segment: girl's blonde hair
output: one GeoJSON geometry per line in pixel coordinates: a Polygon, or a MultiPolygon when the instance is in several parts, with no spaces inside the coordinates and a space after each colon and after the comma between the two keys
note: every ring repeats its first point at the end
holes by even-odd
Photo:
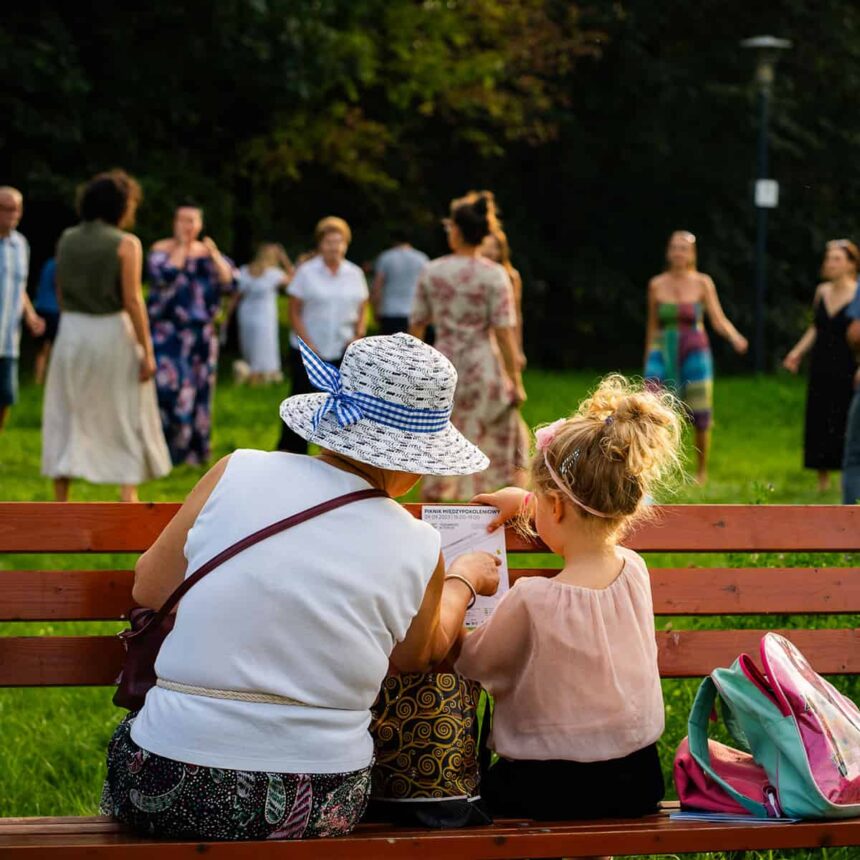
{"type": "Polygon", "coordinates": [[[643,383],[633,383],[620,374],[613,374],[604,378],[593,393],[581,403],[576,413],[560,425],[551,441],[534,455],[531,466],[532,487],[540,494],[562,493],[549,470],[551,466],[566,489],[584,505],[604,515],[599,517],[576,505],[578,513],[587,520],[617,529],[643,510],[643,502],[657,487],[679,471],[681,463],[682,416],[677,399],[667,391],[647,389],[643,383]]]}

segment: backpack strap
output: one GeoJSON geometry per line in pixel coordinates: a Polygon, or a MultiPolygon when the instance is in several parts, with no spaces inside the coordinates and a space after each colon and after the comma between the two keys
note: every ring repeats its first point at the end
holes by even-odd
{"type": "Polygon", "coordinates": [[[706,677],[702,681],[692,706],[688,723],[688,744],[690,753],[702,770],[730,796],[753,816],[760,818],[770,817],[766,806],[739,792],[717,774],[711,765],[710,752],[708,744],[708,725],[718,694],[717,687],[711,677],[706,677]]]}

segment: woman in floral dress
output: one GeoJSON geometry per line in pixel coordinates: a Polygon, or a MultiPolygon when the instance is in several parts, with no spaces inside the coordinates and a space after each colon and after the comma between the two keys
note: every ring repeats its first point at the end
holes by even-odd
{"type": "Polygon", "coordinates": [[[528,431],[517,407],[526,399],[521,373],[516,335],[517,320],[512,285],[504,268],[481,255],[481,241],[498,225],[492,193],[475,191],[451,203],[450,216],[444,223],[452,253],[431,262],[421,276],[410,322],[410,333],[422,339],[429,325],[435,326],[437,348],[454,364],[459,376],[451,422],[490,457],[490,467],[481,474],[462,477],[426,477],[423,482],[422,497],[425,501],[462,500],[509,485],[522,485],[528,453],[528,431]]]}
{"type": "Polygon", "coordinates": [[[222,296],[236,287],[237,272],[232,262],[221,253],[211,238],[199,239],[203,226],[201,209],[194,204],[177,207],[174,220],[174,237],[155,243],[148,257],[150,289],[147,304],[157,367],[155,378],[164,433],[174,465],[207,463],[210,456],[211,408],[217,369],[218,341],[214,320],[220,309],[222,296]]]}

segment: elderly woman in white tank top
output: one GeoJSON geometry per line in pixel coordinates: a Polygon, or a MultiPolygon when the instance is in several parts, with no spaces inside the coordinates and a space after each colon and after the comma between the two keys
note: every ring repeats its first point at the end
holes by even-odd
{"type": "Polygon", "coordinates": [[[135,569],[134,599],[146,607],[159,607],[186,576],[212,557],[268,524],[359,490],[364,497],[259,542],[225,562],[186,592],[156,663],[158,685],[149,691],[143,708],[122,721],[109,746],[103,811],[147,834],[193,839],[307,838],[348,833],[360,819],[369,791],[373,746],[368,730],[370,710],[391,661],[401,671],[423,670],[446,655],[462,628],[464,612],[476,594],[492,594],[499,583],[495,560],[485,553],[462,556],[445,572],[438,533],[392,500],[409,491],[422,475],[468,474],[486,468],[488,459],[449,423],[457,374],[446,357],[407,334],[358,340],[347,350],[340,372],[301,344],[309,379],[324,393],[293,396],[282,403],[281,416],[289,427],[324,450],[318,457],[241,449],[218,463],[201,481],[135,569]]]}

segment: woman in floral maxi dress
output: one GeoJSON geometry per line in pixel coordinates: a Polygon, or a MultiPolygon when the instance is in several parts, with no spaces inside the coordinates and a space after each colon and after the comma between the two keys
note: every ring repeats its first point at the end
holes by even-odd
{"type": "Polygon", "coordinates": [[[157,367],[155,377],[163,428],[173,464],[204,464],[210,459],[211,410],[217,370],[218,346],[215,318],[220,311],[222,296],[236,289],[238,273],[232,261],[220,252],[211,238],[199,239],[203,228],[202,211],[197,205],[188,204],[177,207],[174,224],[174,237],[156,243],[147,258],[150,289],[147,304],[157,367]]]}
{"type": "Polygon", "coordinates": [[[473,193],[451,203],[451,217],[444,222],[452,253],[429,263],[420,278],[410,323],[410,333],[422,338],[430,324],[436,331],[435,346],[453,363],[459,375],[451,422],[470,440],[487,454],[492,464],[484,473],[464,477],[424,477],[421,497],[426,501],[466,500],[506,485],[522,485],[528,453],[528,431],[517,407],[525,400],[516,339],[516,310],[511,282],[504,268],[480,255],[480,244],[496,223],[494,199],[490,192],[473,193]]]}

